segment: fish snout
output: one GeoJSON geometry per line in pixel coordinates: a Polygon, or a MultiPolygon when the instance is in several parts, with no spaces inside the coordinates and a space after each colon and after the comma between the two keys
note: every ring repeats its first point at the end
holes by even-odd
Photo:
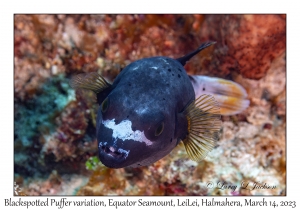
{"type": "Polygon", "coordinates": [[[129,151],[130,150],[125,150],[121,148],[118,148],[114,146],[101,145],[103,146],[99,146],[99,151],[100,149],[102,153],[112,157],[116,159],[122,160],[120,159],[126,159],[127,155],[128,157],[129,151]]]}
{"type": "Polygon", "coordinates": [[[115,145],[110,145],[106,142],[104,143],[100,142],[98,146],[99,150],[99,157],[101,162],[105,165],[112,168],[118,168],[118,164],[119,165],[126,161],[126,159],[128,156],[130,152],[130,150],[126,150],[122,148],[120,148],[115,145]]]}

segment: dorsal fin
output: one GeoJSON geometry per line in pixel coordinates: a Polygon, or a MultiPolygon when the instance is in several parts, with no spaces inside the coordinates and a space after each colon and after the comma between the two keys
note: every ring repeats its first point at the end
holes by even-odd
{"type": "Polygon", "coordinates": [[[73,76],[70,81],[70,86],[75,89],[83,89],[90,90],[96,93],[96,94],[105,90],[111,87],[111,83],[110,85],[101,75],[96,72],[93,72],[89,73],[83,73],[73,76]]]}
{"type": "Polygon", "coordinates": [[[217,42],[206,42],[202,44],[201,44],[199,48],[192,52],[184,56],[177,59],[176,60],[180,62],[182,65],[183,66],[185,65],[187,61],[193,57],[195,55],[204,49],[216,43],[217,42]]]}

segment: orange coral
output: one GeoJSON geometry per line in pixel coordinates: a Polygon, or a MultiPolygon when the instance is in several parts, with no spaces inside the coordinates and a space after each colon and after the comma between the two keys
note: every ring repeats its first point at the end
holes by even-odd
{"type": "Polygon", "coordinates": [[[241,73],[244,77],[254,79],[259,79],[263,77],[269,69],[273,60],[283,54],[286,48],[286,20],[285,15],[207,15],[203,24],[201,35],[203,40],[211,39],[218,42],[216,43],[213,59],[208,63],[203,63],[202,68],[216,75],[226,76],[233,70],[241,73]]]}

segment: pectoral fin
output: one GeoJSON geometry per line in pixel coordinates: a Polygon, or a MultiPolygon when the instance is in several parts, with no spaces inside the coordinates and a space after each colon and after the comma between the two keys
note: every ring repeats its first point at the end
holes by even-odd
{"type": "Polygon", "coordinates": [[[201,95],[184,110],[184,114],[186,115],[188,123],[188,133],[187,137],[183,140],[187,153],[192,160],[199,161],[205,158],[206,154],[213,149],[219,133],[221,127],[221,123],[218,104],[214,97],[210,95],[201,95]]]}
{"type": "Polygon", "coordinates": [[[70,81],[70,86],[75,89],[80,89],[91,90],[96,93],[102,92],[103,91],[111,86],[103,77],[96,72],[91,72],[93,73],[84,73],[73,76],[70,81]]]}
{"type": "Polygon", "coordinates": [[[223,79],[205,76],[193,75],[194,76],[189,76],[195,91],[195,98],[197,98],[203,94],[209,94],[213,96],[219,104],[220,108],[220,115],[232,115],[240,113],[248,107],[250,102],[247,98],[247,93],[243,87],[235,82],[223,79]]]}

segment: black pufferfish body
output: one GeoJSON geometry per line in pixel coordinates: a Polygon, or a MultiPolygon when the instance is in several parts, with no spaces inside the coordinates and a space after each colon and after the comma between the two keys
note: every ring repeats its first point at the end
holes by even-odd
{"type": "MultiPolygon", "coordinates": [[[[111,85],[103,77],[96,73],[82,74],[73,77],[70,83],[72,87],[93,90],[97,95],[97,100],[100,105],[97,116],[97,136],[99,151],[99,157],[101,162],[108,167],[115,168],[144,166],[152,164],[170,153],[181,140],[182,140],[191,159],[198,161],[204,158],[209,151],[213,149],[217,134],[221,128],[220,111],[218,104],[212,95],[202,94],[195,99],[195,86],[200,78],[188,76],[184,68],[185,63],[198,52],[215,43],[208,42],[203,44],[195,51],[179,59],[174,59],[161,56],[141,59],[134,62],[125,67],[111,85]]],[[[227,85],[227,89],[239,89],[235,87],[232,88],[227,85]]]]}
{"type": "MultiPolygon", "coordinates": [[[[195,96],[193,88],[185,71],[179,62],[165,57],[154,57],[136,61],[125,68],[122,71],[117,77],[113,85],[113,89],[107,98],[109,106],[105,112],[99,110],[98,115],[97,135],[98,139],[113,139],[109,141],[100,142],[100,156],[101,162],[106,163],[114,156],[114,161],[118,161],[117,156],[113,153],[106,156],[108,150],[119,151],[123,157],[125,150],[128,154],[126,164],[147,165],[153,163],[172,151],[178,142],[178,138],[184,138],[187,133],[187,121],[182,119],[181,113],[188,104],[193,101],[195,96]],[[130,154],[139,154],[136,156],[130,160],[130,154]],[[132,136],[141,134],[142,137],[132,136]],[[175,127],[183,128],[175,130],[175,127]],[[137,162],[137,158],[143,160],[137,162]],[[161,129],[164,130],[158,135],[161,129]]],[[[113,164],[108,166],[115,167],[113,164]]]]}

